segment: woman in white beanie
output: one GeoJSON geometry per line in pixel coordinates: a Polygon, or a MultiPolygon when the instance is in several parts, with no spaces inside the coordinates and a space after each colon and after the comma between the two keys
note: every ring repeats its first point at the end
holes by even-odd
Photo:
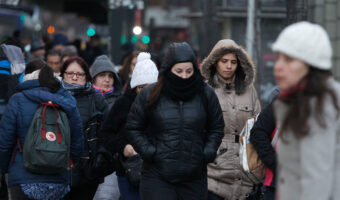
{"type": "MultiPolygon", "coordinates": [[[[113,153],[118,152],[121,161],[132,160],[141,160],[139,156],[125,138],[125,132],[124,125],[131,106],[138,94],[144,86],[157,82],[158,76],[158,71],[156,65],[150,58],[150,54],[143,52],[138,55],[136,65],[133,71],[130,84],[131,86],[123,95],[118,98],[109,113],[108,119],[104,124],[101,133],[106,139],[106,148],[113,152],[113,153]]],[[[116,171],[120,193],[123,200],[139,200],[138,184],[139,180],[129,180],[122,163],[118,163],[116,171]]]]}
{"type": "Polygon", "coordinates": [[[321,200],[338,199],[340,195],[339,185],[340,177],[340,142],[339,127],[340,123],[339,114],[340,109],[339,105],[340,85],[333,79],[331,71],[332,64],[331,60],[332,56],[332,48],[327,33],[321,26],[307,22],[300,22],[286,27],[281,33],[273,45],[273,49],[277,54],[277,58],[274,69],[274,74],[278,85],[281,91],[278,100],[274,103],[275,115],[280,133],[280,138],[278,146],[278,196],[280,200],[288,200],[292,199],[307,200],[314,199],[321,200]]]}

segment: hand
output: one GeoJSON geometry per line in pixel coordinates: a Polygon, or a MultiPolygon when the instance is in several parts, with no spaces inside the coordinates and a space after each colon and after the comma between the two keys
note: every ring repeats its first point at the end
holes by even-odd
{"type": "Polygon", "coordinates": [[[137,154],[137,153],[134,149],[130,144],[127,144],[124,149],[123,154],[125,157],[131,157],[137,154]]]}

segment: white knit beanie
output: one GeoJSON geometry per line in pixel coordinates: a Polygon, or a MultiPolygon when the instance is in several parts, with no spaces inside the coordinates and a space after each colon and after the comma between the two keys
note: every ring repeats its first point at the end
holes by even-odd
{"type": "Polygon", "coordinates": [[[150,54],[145,52],[140,52],[137,58],[137,62],[134,69],[132,73],[130,85],[131,85],[131,88],[135,88],[137,86],[147,84],[151,84],[157,82],[158,76],[158,72],[157,68],[155,64],[151,59],[151,58],[150,54]]]}
{"type": "Polygon", "coordinates": [[[319,69],[323,70],[327,70],[331,69],[332,65],[332,53],[333,55],[331,44],[328,36],[325,30],[319,25],[304,21],[305,22],[300,22],[290,25],[283,30],[280,34],[275,42],[272,47],[273,51],[277,52],[281,52],[295,58],[299,59],[312,66],[319,69]]]}

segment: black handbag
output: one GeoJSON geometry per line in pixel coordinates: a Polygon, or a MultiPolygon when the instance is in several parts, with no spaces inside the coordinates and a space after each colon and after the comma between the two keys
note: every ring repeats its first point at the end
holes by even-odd
{"type": "Polygon", "coordinates": [[[142,169],[143,161],[140,155],[138,154],[135,155],[127,158],[125,160],[121,159],[121,163],[125,171],[126,177],[130,183],[136,187],[138,188],[141,177],[141,173],[142,169]]]}
{"type": "Polygon", "coordinates": [[[103,183],[105,176],[112,174],[115,170],[118,156],[115,154],[113,154],[98,142],[97,134],[102,120],[102,113],[96,113],[88,122],[84,130],[85,147],[86,157],[82,157],[78,163],[76,163],[75,167],[72,171],[72,179],[71,183],[72,187],[78,187],[87,184],[92,184],[103,183]]]}

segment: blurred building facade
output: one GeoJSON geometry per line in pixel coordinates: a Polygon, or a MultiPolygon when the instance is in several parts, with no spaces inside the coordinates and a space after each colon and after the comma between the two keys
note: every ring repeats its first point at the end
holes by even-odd
{"type": "Polygon", "coordinates": [[[327,31],[330,37],[333,49],[333,72],[338,81],[340,78],[340,0],[310,0],[308,6],[309,8],[308,17],[310,21],[317,23],[323,26],[327,31]]]}

